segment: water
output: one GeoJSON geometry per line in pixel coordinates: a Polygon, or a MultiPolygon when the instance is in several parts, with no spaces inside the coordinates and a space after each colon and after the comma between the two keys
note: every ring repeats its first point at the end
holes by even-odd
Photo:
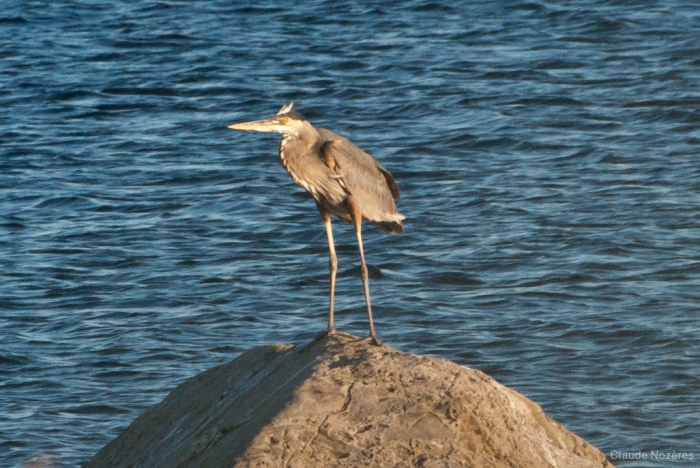
{"type": "MultiPolygon", "coordinates": [[[[87,459],[181,381],[264,342],[307,342],[326,325],[327,251],[324,229],[312,201],[289,178],[277,160],[278,136],[231,132],[228,123],[270,116],[292,99],[313,123],[346,135],[393,172],[403,192],[398,208],[407,216],[405,235],[389,236],[368,225],[364,234],[378,334],[388,344],[406,351],[439,356],[482,370],[536,401],[551,415],[625,467],[696,466],[700,453],[700,161],[700,14],[694,2],[464,2],[340,2],[320,1],[295,4],[265,1],[249,7],[223,1],[2,2],[0,6],[0,192],[0,466],[19,466],[42,454],[69,468],[87,459]],[[616,460],[614,452],[694,453],[694,460],[616,460]]],[[[335,223],[340,269],[336,306],[339,329],[365,335],[367,331],[354,234],[348,226],[335,223]]]]}

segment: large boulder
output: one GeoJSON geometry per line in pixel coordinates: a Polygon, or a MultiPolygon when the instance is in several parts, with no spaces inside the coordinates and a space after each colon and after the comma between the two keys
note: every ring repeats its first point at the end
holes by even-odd
{"type": "Polygon", "coordinates": [[[472,467],[573,468],[613,467],[600,451],[547,416],[538,405],[481,372],[441,359],[408,354],[388,347],[378,347],[351,335],[340,334],[301,346],[275,345],[254,348],[231,362],[199,374],[176,388],[164,401],[143,413],[119,436],[101,450],[85,467],[105,468],[266,467],[472,467]]]}

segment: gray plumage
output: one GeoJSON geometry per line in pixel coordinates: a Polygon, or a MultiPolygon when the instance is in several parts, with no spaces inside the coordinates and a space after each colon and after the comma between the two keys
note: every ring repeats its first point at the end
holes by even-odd
{"type": "Polygon", "coordinates": [[[361,234],[361,221],[365,218],[389,233],[403,233],[402,220],[406,218],[397,211],[395,200],[399,198],[400,192],[391,174],[379,162],[345,138],[327,129],[313,127],[302,115],[295,112],[294,105],[290,103],[282,107],[273,118],[231,125],[230,129],[282,133],[283,137],[280,143],[279,152],[281,162],[296,183],[303,187],[316,200],[317,206],[326,226],[330,253],[330,300],[328,333],[334,333],[333,316],[333,306],[337,261],[330,222],[330,213],[344,221],[355,225],[362,266],[362,276],[369,319],[371,337],[374,343],[380,344],[374,331],[369,293],[367,268],[365,262],[361,234]]]}
{"type": "Polygon", "coordinates": [[[394,200],[400,198],[400,192],[391,174],[373,158],[346,139],[327,129],[319,128],[314,142],[310,142],[307,135],[302,138],[284,137],[280,145],[280,154],[283,165],[295,181],[310,193],[313,197],[333,214],[349,224],[352,220],[346,202],[351,197],[359,205],[363,217],[390,233],[403,233],[402,221],[404,217],[398,213],[394,200]]]}

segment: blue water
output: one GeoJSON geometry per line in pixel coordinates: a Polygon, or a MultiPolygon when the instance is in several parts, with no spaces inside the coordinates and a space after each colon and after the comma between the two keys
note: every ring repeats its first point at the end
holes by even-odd
{"type": "MultiPolygon", "coordinates": [[[[273,115],[284,102],[294,100],[311,122],[347,136],[392,171],[403,193],[398,209],[407,216],[405,234],[392,237],[367,224],[364,234],[378,334],[388,345],[407,351],[443,357],[484,371],[539,403],[547,413],[604,451],[616,465],[626,467],[697,466],[700,450],[700,9],[691,1],[445,2],[256,2],[254,7],[225,1],[0,2],[0,466],[23,466],[36,456],[70,468],[87,459],[181,381],[263,343],[308,341],[326,326],[327,248],[324,229],[312,200],[287,175],[277,159],[278,135],[232,133],[226,124],[273,115]],[[694,453],[694,460],[618,460],[613,452],[694,453]]],[[[367,328],[354,234],[349,226],[335,223],[340,269],[336,304],[338,328],[364,336],[367,328]]]]}

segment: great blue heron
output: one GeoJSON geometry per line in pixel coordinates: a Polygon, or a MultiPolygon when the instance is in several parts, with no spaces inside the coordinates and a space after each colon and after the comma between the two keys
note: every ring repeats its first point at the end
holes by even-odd
{"type": "Polygon", "coordinates": [[[400,192],[391,174],[371,156],[340,135],[323,128],[314,128],[305,117],[296,112],[293,102],[283,106],[275,116],[271,118],[230,125],[229,129],[283,133],[279,148],[279,155],[283,165],[295,182],[301,186],[314,198],[325,225],[330,250],[330,298],[328,328],[329,335],[334,333],[334,302],[337,261],[331,224],[331,214],[355,226],[361,262],[361,270],[369,322],[370,336],[374,344],[381,344],[375,333],[372,316],[367,267],[365,262],[361,232],[361,225],[363,217],[388,232],[394,234],[403,232],[402,220],[406,218],[397,211],[395,200],[399,198],[400,192]]]}

